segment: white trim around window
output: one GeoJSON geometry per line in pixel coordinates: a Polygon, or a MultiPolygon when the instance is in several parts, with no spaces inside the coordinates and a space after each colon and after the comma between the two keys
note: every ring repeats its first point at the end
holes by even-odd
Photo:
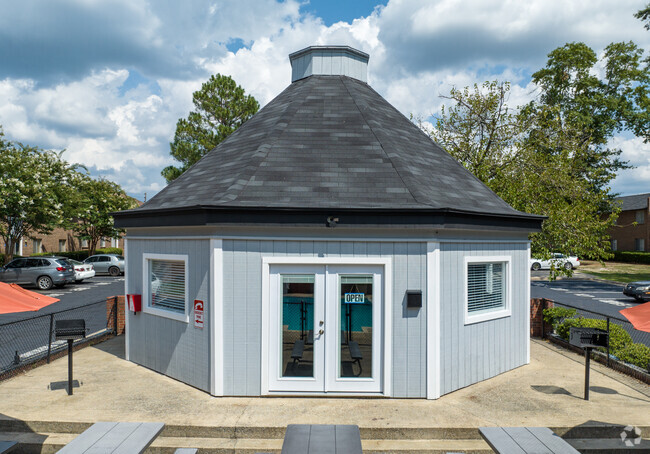
{"type": "Polygon", "coordinates": [[[167,254],[143,253],[143,279],[142,284],[143,288],[142,303],[142,312],[187,323],[189,323],[189,315],[188,292],[189,284],[188,255],[178,254],[167,254]],[[150,272],[149,268],[151,260],[159,260],[184,261],[184,302],[185,309],[184,313],[175,312],[168,310],[160,309],[150,306],[150,298],[148,281],[150,272]]]}
{"type": "Polygon", "coordinates": [[[512,268],[511,264],[512,256],[466,256],[464,262],[464,293],[465,291],[464,305],[465,325],[477,323],[511,316],[512,278],[512,268]],[[469,313],[469,264],[502,264],[505,268],[503,275],[504,282],[502,288],[504,293],[503,298],[504,304],[502,308],[497,308],[490,310],[486,310],[476,314],[469,313]]]}

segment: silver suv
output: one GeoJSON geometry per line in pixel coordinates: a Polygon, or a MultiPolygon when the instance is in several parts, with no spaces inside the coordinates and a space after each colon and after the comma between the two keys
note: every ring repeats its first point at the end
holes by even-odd
{"type": "Polygon", "coordinates": [[[60,287],[75,280],[75,274],[73,265],[66,260],[68,259],[61,257],[34,257],[30,258],[18,258],[13,260],[6,265],[0,268],[0,281],[9,283],[24,284],[31,284],[35,285],[42,290],[50,290],[53,286],[60,287]]]}
{"type": "Polygon", "coordinates": [[[116,254],[98,254],[89,257],[83,261],[85,263],[93,265],[96,273],[107,273],[114,277],[124,273],[124,257],[116,254]]]}

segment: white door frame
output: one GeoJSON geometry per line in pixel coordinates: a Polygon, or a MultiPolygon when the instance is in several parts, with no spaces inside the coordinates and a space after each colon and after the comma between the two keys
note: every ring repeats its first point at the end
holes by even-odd
{"type": "Polygon", "coordinates": [[[381,392],[328,392],[327,395],[374,395],[391,396],[392,392],[392,264],[391,258],[369,257],[283,257],[267,256],[262,258],[262,324],[261,387],[262,395],[281,394],[309,395],[320,394],[326,394],[321,392],[307,392],[299,391],[273,392],[269,390],[270,380],[270,366],[269,361],[270,349],[273,344],[270,321],[271,274],[270,270],[272,265],[308,265],[333,266],[346,265],[368,266],[375,265],[383,267],[383,279],[381,291],[383,298],[383,322],[382,326],[383,332],[378,344],[380,352],[378,360],[383,367],[383,371],[381,379],[381,392]]]}

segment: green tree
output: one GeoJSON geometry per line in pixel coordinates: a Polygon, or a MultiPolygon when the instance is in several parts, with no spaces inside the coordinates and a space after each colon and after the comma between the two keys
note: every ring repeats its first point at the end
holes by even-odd
{"type": "Polygon", "coordinates": [[[644,25],[647,30],[650,30],[650,2],[645,8],[638,11],[634,16],[639,19],[643,21],[645,21],[645,25],[644,25]]]}
{"type": "Polygon", "coordinates": [[[608,142],[617,132],[628,131],[647,140],[650,122],[648,116],[648,69],[641,66],[642,51],[632,43],[614,43],[607,47],[600,63],[605,69],[603,77],[598,77],[595,68],[599,61],[593,50],[581,43],[570,43],[550,53],[547,65],[532,76],[538,87],[538,98],[525,106],[510,108],[507,104],[509,87],[508,83],[490,82],[462,90],[453,89],[448,97],[452,104],[442,109],[431,136],[493,190],[516,209],[548,216],[541,232],[531,235],[533,251],[545,258],[552,252],[572,253],[601,260],[610,256],[607,231],[617,216],[619,209],[614,203],[609,185],[619,170],[629,167],[620,158],[620,150],[607,148],[608,142]]]}
{"type": "Polygon", "coordinates": [[[162,170],[162,174],[169,183],[175,179],[207,153],[224,140],[259,110],[259,104],[254,97],[245,94],[244,89],[235,82],[231,77],[218,74],[210,77],[208,81],[203,84],[201,89],[193,94],[193,101],[195,108],[186,119],[178,119],[174,139],[170,146],[171,150],[170,154],[175,160],[180,162],[180,167],[169,166],[162,170]]]}
{"type": "Polygon", "coordinates": [[[62,223],[65,204],[69,193],[69,180],[75,169],[61,158],[61,152],[45,151],[25,145],[5,140],[0,129],[0,200],[0,236],[4,242],[5,264],[12,259],[16,243],[31,233],[48,233],[62,223]]]}
{"type": "Polygon", "coordinates": [[[103,178],[95,179],[86,174],[77,172],[73,175],[70,183],[73,189],[73,194],[70,198],[65,210],[67,219],[65,226],[75,232],[80,239],[88,241],[90,255],[94,254],[98,243],[103,238],[117,238],[123,230],[115,228],[113,218],[110,213],[137,207],[137,203],[133,198],[129,197],[119,185],[103,178]]]}

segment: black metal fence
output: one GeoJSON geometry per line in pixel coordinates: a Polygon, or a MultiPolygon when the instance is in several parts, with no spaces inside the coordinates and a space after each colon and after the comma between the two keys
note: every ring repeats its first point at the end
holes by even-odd
{"type": "MultiPolygon", "coordinates": [[[[631,337],[633,342],[643,344],[650,347],[650,333],[638,330],[626,319],[621,316],[619,317],[585,309],[581,307],[565,303],[548,300],[544,300],[544,310],[548,307],[548,303],[552,303],[554,307],[561,307],[576,310],[578,316],[580,317],[605,321],[606,330],[610,333],[611,327],[613,325],[618,325],[628,333],[631,337]]],[[[607,351],[607,365],[610,366],[610,356],[609,345],[607,351]]],[[[544,321],[542,321],[542,332],[545,333],[544,321]]]]}
{"type": "Polygon", "coordinates": [[[84,319],[86,326],[86,339],[74,342],[76,344],[86,342],[111,333],[116,333],[117,321],[117,298],[113,298],[113,301],[105,299],[73,308],[6,323],[0,325],[0,377],[27,365],[42,361],[49,361],[52,356],[67,348],[67,341],[55,341],[54,330],[57,320],[72,319],[84,319]]]}

